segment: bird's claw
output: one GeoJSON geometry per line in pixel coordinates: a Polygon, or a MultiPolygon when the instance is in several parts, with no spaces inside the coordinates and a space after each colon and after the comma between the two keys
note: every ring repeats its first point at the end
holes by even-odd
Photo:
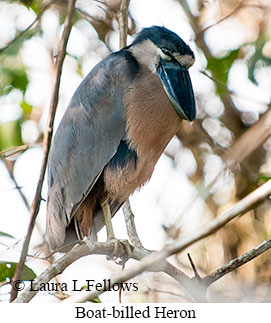
{"type": "Polygon", "coordinates": [[[108,260],[112,260],[117,264],[124,266],[127,261],[131,256],[133,251],[132,248],[132,247],[128,240],[124,239],[118,239],[114,238],[109,240],[109,241],[113,241],[114,245],[114,247],[112,253],[105,258],[108,260]],[[121,245],[124,247],[125,251],[122,255],[119,255],[119,251],[118,253],[119,247],[121,245]]]}

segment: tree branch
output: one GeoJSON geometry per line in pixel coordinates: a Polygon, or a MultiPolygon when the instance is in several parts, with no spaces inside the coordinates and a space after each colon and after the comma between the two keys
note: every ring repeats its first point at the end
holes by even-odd
{"type": "Polygon", "coordinates": [[[195,232],[181,238],[177,240],[168,246],[168,254],[171,255],[175,253],[183,250],[192,244],[210,235],[216,231],[221,228],[227,223],[236,217],[241,215],[245,213],[251,209],[257,204],[264,199],[271,195],[271,179],[265,183],[238,202],[230,209],[214,219],[195,232]]]}
{"type": "Polygon", "coordinates": [[[137,233],[137,232],[134,221],[134,215],[131,209],[130,203],[128,199],[124,204],[122,208],[125,220],[127,231],[128,236],[133,246],[140,248],[143,248],[143,246],[141,242],[137,233]]]}
{"type": "Polygon", "coordinates": [[[231,17],[237,13],[238,11],[244,7],[246,7],[250,5],[248,4],[244,4],[244,0],[242,0],[233,11],[226,15],[216,22],[210,25],[209,25],[197,33],[196,36],[198,38],[202,37],[205,32],[209,29],[221,23],[227,19],[231,17]]]}
{"type": "Polygon", "coordinates": [[[6,160],[5,159],[3,160],[10,178],[13,182],[27,210],[29,211],[30,207],[28,202],[27,199],[22,191],[20,186],[19,186],[17,181],[15,177],[14,176],[13,169],[14,165],[14,161],[6,160]]]}
{"type": "Polygon", "coordinates": [[[127,42],[128,26],[128,9],[130,1],[131,0],[122,0],[120,8],[119,22],[120,38],[119,43],[120,41],[120,49],[126,46],[127,42]]]}
{"type": "Polygon", "coordinates": [[[262,115],[260,119],[237,139],[226,151],[222,156],[222,158],[227,164],[230,167],[237,164],[241,162],[246,158],[262,144],[266,141],[271,134],[271,103],[269,103],[269,109],[262,115]]]}
{"type": "MultiPolygon", "coordinates": [[[[44,270],[34,281],[32,284],[32,290],[28,286],[24,291],[18,298],[14,300],[15,303],[28,302],[37,294],[38,290],[42,283],[46,283],[60,274],[71,264],[77,260],[87,255],[95,254],[111,256],[113,252],[119,257],[126,255],[127,250],[125,246],[121,241],[117,241],[99,242],[94,243],[85,239],[78,244],[71,250],[49,267],[44,270]]],[[[183,273],[172,265],[165,261],[164,265],[166,268],[165,272],[172,277],[181,284],[188,285],[190,278],[183,273]]],[[[150,254],[151,252],[143,248],[138,248],[130,245],[132,251],[131,258],[138,260],[142,260],[146,256],[150,254]]],[[[157,271],[156,267],[153,271],[157,271]]]]}
{"type": "MultiPolygon", "coordinates": [[[[16,270],[13,280],[19,280],[21,277],[30,241],[36,218],[39,211],[40,204],[41,198],[41,192],[45,174],[51,142],[53,131],[53,127],[54,119],[58,102],[59,94],[60,79],[62,72],[62,68],[66,52],[66,48],[72,25],[75,4],[76,0],[71,0],[68,4],[68,13],[66,18],[63,32],[59,47],[59,51],[57,57],[55,68],[56,73],[54,82],[53,91],[52,97],[50,105],[46,131],[44,136],[43,145],[43,157],[39,179],[34,199],[31,205],[30,210],[30,220],[20,259],[18,264],[16,270]]],[[[11,294],[11,302],[17,297],[17,291],[14,289],[12,289],[11,294]]]]}
{"type": "MultiPolygon", "coordinates": [[[[159,252],[153,252],[149,255],[143,258],[140,263],[136,264],[132,268],[124,270],[112,276],[110,280],[112,284],[126,281],[147,270],[151,270],[156,269],[156,271],[163,271],[165,268],[165,259],[170,256],[183,250],[189,246],[205,237],[206,237],[217,231],[227,223],[236,217],[245,213],[257,203],[271,194],[271,180],[268,181],[260,187],[235,204],[232,208],[208,223],[198,230],[173,242],[173,243],[166,246],[159,252]]],[[[94,292],[85,292],[84,294],[76,295],[71,301],[82,302],[97,297],[101,292],[92,291],[94,292]]]]}
{"type": "MultiPolygon", "coordinates": [[[[197,300],[205,301],[205,295],[208,285],[196,281],[196,283],[179,270],[167,262],[166,258],[173,254],[178,253],[194,243],[210,235],[218,230],[234,218],[243,214],[263,199],[271,194],[271,179],[260,187],[235,204],[232,208],[189,235],[183,237],[166,246],[160,251],[151,252],[143,248],[138,248],[131,245],[132,253],[131,258],[141,261],[131,268],[123,270],[110,277],[111,284],[124,282],[140,274],[145,271],[163,271],[168,274],[176,280],[197,300]]],[[[113,251],[116,255],[116,249],[115,242],[97,243],[91,243],[87,241],[75,246],[74,248],[55,263],[44,271],[35,281],[36,287],[42,282],[47,282],[63,271],[67,266],[76,260],[88,254],[100,254],[111,255],[113,251]]],[[[69,302],[83,302],[96,297],[104,291],[99,292],[95,291],[89,292],[85,291],[69,298],[69,302]]],[[[35,291],[30,292],[28,287],[15,302],[27,302],[35,296],[35,291]]],[[[118,242],[117,254],[120,256],[124,255],[126,251],[125,246],[120,242],[118,242]]],[[[244,256],[248,261],[254,258],[250,256],[244,256]]],[[[268,246],[261,247],[258,249],[262,252],[268,246]]],[[[210,274],[211,277],[218,277],[214,274],[210,274]]],[[[224,269],[227,274],[228,269],[224,269]]]]}
{"type": "Polygon", "coordinates": [[[271,248],[271,240],[268,240],[261,243],[261,244],[242,255],[232,260],[231,261],[207,276],[203,278],[202,279],[204,283],[207,287],[222,277],[248,262],[257,257],[266,251],[271,248]]]}

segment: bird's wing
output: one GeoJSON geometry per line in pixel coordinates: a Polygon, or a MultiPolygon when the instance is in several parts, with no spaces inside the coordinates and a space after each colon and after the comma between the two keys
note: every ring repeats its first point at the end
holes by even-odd
{"type": "Polygon", "coordinates": [[[47,234],[49,242],[52,248],[63,244],[65,237],[65,231],[71,219],[99,176],[105,166],[116,152],[120,142],[125,136],[125,116],[123,104],[124,92],[131,82],[136,72],[134,58],[126,51],[121,51],[110,55],[99,63],[82,82],[73,96],[55,135],[49,158],[48,169],[48,185],[49,189],[47,203],[47,234]]]}

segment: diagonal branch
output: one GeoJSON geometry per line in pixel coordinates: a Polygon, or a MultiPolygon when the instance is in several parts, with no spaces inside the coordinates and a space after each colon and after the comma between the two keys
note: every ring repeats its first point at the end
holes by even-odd
{"type": "Polygon", "coordinates": [[[271,195],[271,180],[269,180],[235,204],[234,206],[202,227],[198,230],[186,236],[182,237],[174,242],[168,246],[168,254],[171,255],[175,253],[183,250],[192,244],[212,234],[221,228],[227,223],[237,217],[245,213],[250,210],[254,207],[264,199],[271,195]]]}
{"type": "MultiPolygon", "coordinates": [[[[52,97],[50,105],[46,131],[44,136],[43,145],[43,157],[39,179],[34,199],[31,205],[30,210],[30,220],[20,259],[18,264],[16,270],[13,280],[19,280],[21,277],[30,241],[36,218],[39,211],[40,204],[41,200],[41,192],[44,180],[45,173],[47,165],[48,158],[51,142],[53,131],[53,127],[54,119],[58,102],[59,94],[60,79],[62,72],[62,68],[66,52],[66,48],[72,25],[75,4],[76,0],[70,0],[68,6],[68,13],[66,18],[63,32],[59,47],[59,51],[57,57],[55,68],[55,77],[52,97]]],[[[17,297],[17,291],[14,289],[12,289],[11,294],[11,302],[17,297]]]]}
{"type": "Polygon", "coordinates": [[[19,186],[17,181],[15,177],[13,172],[14,162],[9,160],[3,159],[5,160],[3,160],[10,178],[13,182],[27,210],[29,211],[30,207],[26,197],[22,191],[21,187],[19,186]]]}
{"type": "Polygon", "coordinates": [[[268,240],[261,243],[261,244],[242,255],[232,260],[231,261],[202,279],[204,283],[207,287],[219,279],[241,266],[257,257],[266,251],[271,248],[271,240],[268,240]]]}
{"type": "Polygon", "coordinates": [[[50,6],[56,2],[56,0],[53,0],[44,4],[36,18],[33,21],[28,27],[16,35],[17,36],[8,43],[8,44],[1,48],[0,49],[0,54],[6,50],[8,48],[20,38],[29,30],[39,21],[43,14],[50,6]]]}
{"type": "Polygon", "coordinates": [[[237,139],[222,156],[222,157],[229,167],[231,167],[241,162],[246,158],[261,145],[266,141],[271,134],[271,103],[268,104],[269,109],[262,115],[260,119],[237,139]]]}
{"type": "MultiPolygon", "coordinates": [[[[113,252],[119,257],[125,256],[127,250],[126,246],[120,241],[96,242],[92,242],[85,239],[78,244],[71,250],[54,263],[49,267],[44,270],[32,283],[30,287],[29,285],[24,291],[18,298],[14,300],[15,303],[28,302],[36,295],[38,291],[41,284],[46,283],[60,274],[71,264],[77,260],[87,255],[95,254],[111,256],[113,252]]],[[[178,269],[172,265],[167,262],[164,262],[163,268],[165,268],[165,272],[177,281],[184,286],[189,286],[190,278],[183,273],[178,269]]],[[[138,248],[130,245],[130,249],[132,250],[131,257],[136,260],[141,260],[151,252],[143,248],[138,248]]],[[[157,271],[157,268],[153,268],[154,271],[157,271]]]]}
{"type": "Polygon", "coordinates": [[[197,33],[196,37],[198,38],[203,37],[204,33],[209,29],[221,23],[229,18],[233,16],[241,9],[250,5],[246,4],[244,4],[244,0],[242,0],[233,11],[226,15],[216,22],[210,25],[209,25],[197,33]]]}

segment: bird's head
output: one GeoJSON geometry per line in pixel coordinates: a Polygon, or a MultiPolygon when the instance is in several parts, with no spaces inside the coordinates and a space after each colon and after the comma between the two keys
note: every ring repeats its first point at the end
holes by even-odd
{"type": "Polygon", "coordinates": [[[191,121],[195,119],[196,115],[195,100],[192,86],[188,70],[193,64],[195,60],[194,53],[190,48],[178,35],[163,27],[155,26],[148,28],[144,28],[137,36],[129,48],[136,59],[153,73],[158,74],[166,93],[178,114],[183,119],[191,121]]]}

